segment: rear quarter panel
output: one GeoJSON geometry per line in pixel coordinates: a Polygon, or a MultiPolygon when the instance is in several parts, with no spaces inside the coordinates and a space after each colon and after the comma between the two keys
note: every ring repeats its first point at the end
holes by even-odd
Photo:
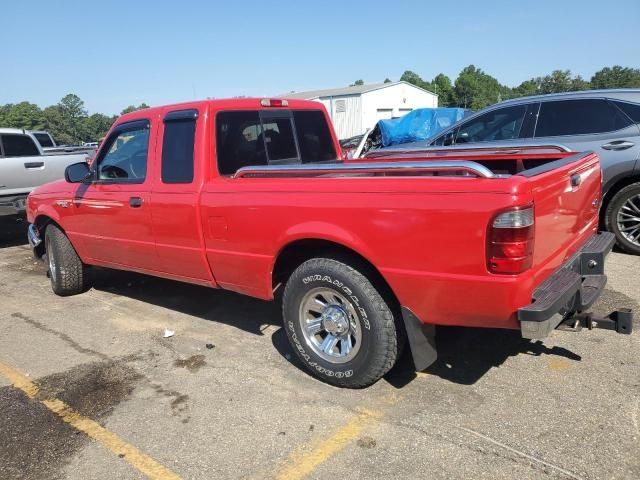
{"type": "MultiPolygon", "coordinates": [[[[492,326],[508,326],[514,302],[514,278],[494,278],[486,270],[486,235],[488,222],[495,212],[515,204],[528,204],[531,200],[528,194],[513,187],[524,179],[493,179],[433,177],[429,178],[409,177],[346,178],[238,178],[223,178],[204,186],[202,204],[206,253],[216,280],[222,287],[267,299],[272,297],[272,270],[278,254],[289,243],[302,239],[324,239],[343,245],[357,252],[375,265],[386,279],[402,304],[409,307],[426,322],[442,324],[486,325],[490,321],[492,326]]],[[[530,302],[531,280],[526,279],[522,303],[530,302]]]]}

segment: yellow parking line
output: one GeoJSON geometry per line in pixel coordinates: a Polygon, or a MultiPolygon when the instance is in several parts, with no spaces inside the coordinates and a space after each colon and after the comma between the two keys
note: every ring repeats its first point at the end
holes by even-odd
{"type": "Polygon", "coordinates": [[[158,480],[180,480],[177,475],[147,455],[143,453],[94,421],[82,415],[60,400],[55,398],[45,399],[38,399],[39,389],[34,383],[21,373],[9,366],[0,362],[0,375],[6,378],[16,388],[22,391],[30,398],[40,402],[64,421],[102,445],[113,453],[121,457],[142,473],[151,479],[158,480]]]}
{"type": "Polygon", "coordinates": [[[305,453],[298,453],[293,455],[291,461],[276,473],[277,480],[295,480],[302,479],[310,473],[319,465],[335,454],[343,449],[352,441],[371,423],[375,420],[382,418],[383,413],[379,411],[361,409],[360,413],[356,415],[347,423],[343,426],[339,428],[329,437],[321,441],[311,448],[311,450],[305,453]]]}

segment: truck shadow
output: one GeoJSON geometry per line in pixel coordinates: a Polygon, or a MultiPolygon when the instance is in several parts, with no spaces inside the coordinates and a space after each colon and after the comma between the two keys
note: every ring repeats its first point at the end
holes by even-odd
{"type": "MultiPolygon", "coordinates": [[[[575,361],[581,361],[581,356],[565,348],[556,346],[548,347],[541,341],[535,341],[523,339],[518,331],[514,330],[453,327],[438,327],[436,335],[436,343],[438,351],[438,360],[423,372],[458,384],[471,385],[475,383],[491,369],[500,366],[510,357],[522,354],[535,356],[550,355],[561,357],[575,361]]],[[[407,350],[402,358],[385,378],[392,385],[398,388],[403,387],[417,377],[410,354],[407,350]]]]}
{"type": "MultiPolygon", "coordinates": [[[[472,385],[482,378],[492,368],[498,367],[510,357],[522,354],[537,356],[544,355],[553,355],[580,362],[581,357],[567,349],[555,346],[550,348],[539,341],[523,340],[517,331],[499,329],[484,329],[453,327],[438,327],[436,338],[438,353],[438,360],[424,372],[457,384],[472,385]]],[[[406,348],[403,355],[389,373],[382,378],[395,388],[402,388],[412,382],[417,376],[409,349],[406,348]]],[[[282,356],[299,369],[306,372],[302,363],[294,353],[289,344],[284,329],[280,329],[271,337],[274,346],[282,356]]]]}
{"type": "MultiPolygon", "coordinates": [[[[301,371],[307,372],[291,347],[283,327],[272,333],[264,331],[270,326],[282,326],[280,303],[262,301],[231,292],[203,287],[129,272],[97,268],[93,271],[94,289],[130,298],[210,321],[223,323],[255,335],[271,335],[272,344],[282,357],[301,371]]],[[[436,339],[438,351],[438,360],[424,372],[457,384],[470,385],[475,383],[491,369],[500,366],[510,357],[522,354],[537,356],[552,355],[580,362],[580,356],[562,347],[547,347],[541,342],[522,339],[518,331],[497,329],[484,329],[453,327],[438,327],[436,339]]],[[[408,347],[398,363],[383,379],[396,388],[402,388],[417,377],[408,347]]]]}
{"type": "Polygon", "coordinates": [[[130,298],[210,321],[223,323],[256,335],[265,335],[265,329],[272,325],[281,325],[281,311],[277,303],[263,301],[224,290],[219,290],[130,272],[99,268],[93,268],[92,273],[94,289],[130,298]]]}
{"type": "Polygon", "coordinates": [[[28,243],[27,238],[27,227],[28,225],[26,221],[19,220],[13,217],[0,218],[0,249],[23,245],[28,243]]]}

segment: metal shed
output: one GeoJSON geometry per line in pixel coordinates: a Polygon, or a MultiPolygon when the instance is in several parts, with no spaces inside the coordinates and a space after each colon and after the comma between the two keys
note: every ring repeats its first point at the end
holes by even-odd
{"type": "Polygon", "coordinates": [[[438,95],[404,81],[384,83],[352,86],[348,87],[288,93],[278,96],[283,98],[315,100],[324,104],[331,118],[338,137],[342,139],[361,134],[374,126],[381,119],[387,119],[399,117],[417,108],[432,108],[438,106],[438,95]]]}

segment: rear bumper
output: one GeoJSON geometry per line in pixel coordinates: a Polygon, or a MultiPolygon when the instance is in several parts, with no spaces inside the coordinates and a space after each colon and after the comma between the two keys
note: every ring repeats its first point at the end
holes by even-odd
{"type": "Polygon", "coordinates": [[[27,194],[21,195],[0,197],[0,216],[21,215],[25,213],[26,208],[26,204],[27,194]]]}
{"type": "Polygon", "coordinates": [[[581,250],[565,263],[537,288],[533,292],[533,303],[525,307],[519,309],[517,314],[520,325],[522,337],[532,339],[541,339],[546,337],[571,314],[584,311],[593,305],[600,295],[606,284],[607,277],[604,273],[604,260],[611,250],[615,242],[614,234],[607,232],[601,232],[590,237],[581,250]]]}

